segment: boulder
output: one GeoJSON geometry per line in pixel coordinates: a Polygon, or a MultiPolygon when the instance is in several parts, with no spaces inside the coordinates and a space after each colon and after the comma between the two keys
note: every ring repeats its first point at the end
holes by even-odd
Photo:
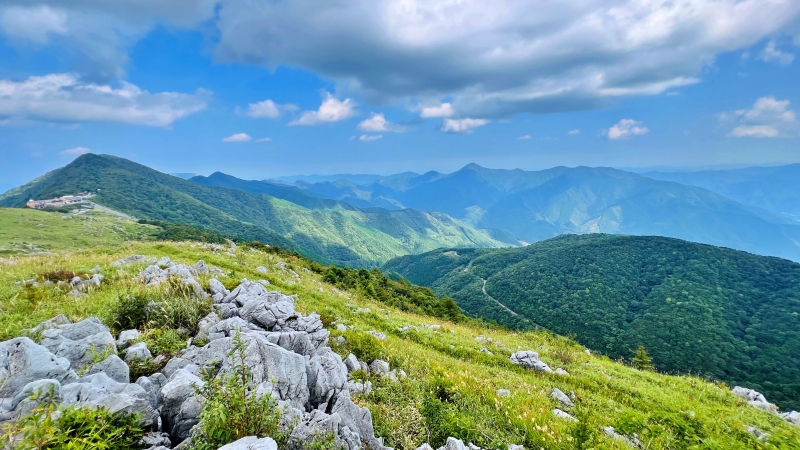
{"type": "Polygon", "coordinates": [[[218,294],[223,296],[222,298],[230,293],[225,287],[224,284],[215,278],[211,278],[209,281],[209,289],[212,295],[218,295],[218,294]]]}
{"type": "Polygon", "coordinates": [[[35,327],[30,330],[31,334],[40,333],[46,330],[52,329],[62,325],[70,324],[72,322],[64,314],[60,314],[52,318],[42,322],[35,327]]]}
{"type": "Polygon", "coordinates": [[[556,408],[552,410],[553,415],[558,418],[572,422],[577,422],[577,419],[564,411],[556,408]]]}
{"type": "Polygon", "coordinates": [[[129,347],[125,353],[125,362],[130,363],[136,360],[144,360],[151,359],[152,355],[145,342],[139,342],[129,347]]]}
{"type": "MultiPolygon", "coordinates": [[[[216,303],[212,306],[214,310],[218,315],[222,319],[227,319],[239,316],[239,308],[233,303],[216,303]]],[[[215,295],[220,295],[219,293],[215,295]]]]}
{"type": "Polygon", "coordinates": [[[369,334],[376,338],[380,340],[384,340],[387,338],[386,337],[385,333],[376,331],[375,330],[371,330],[370,329],[369,334]]]}
{"type": "Polygon", "coordinates": [[[68,359],[74,369],[79,369],[92,362],[95,353],[103,351],[107,348],[116,353],[116,342],[108,328],[95,317],[72,324],[61,325],[56,328],[50,329],[43,332],[40,344],[54,354],[68,359]]]}
{"type": "Polygon", "coordinates": [[[156,448],[160,447],[164,448],[169,449],[172,445],[169,434],[161,432],[150,432],[145,434],[142,438],[142,444],[150,448],[156,448]]]}
{"type": "MultiPolygon", "coordinates": [[[[309,390],[307,378],[305,357],[285,349],[269,341],[263,333],[247,331],[240,334],[244,349],[245,364],[251,369],[254,384],[269,381],[273,382],[274,393],[279,399],[290,402],[293,407],[305,411],[309,398],[309,390]]],[[[200,367],[218,366],[221,373],[228,373],[234,365],[239,363],[238,356],[230,357],[234,345],[232,336],[212,341],[202,348],[192,347],[181,356],[186,360],[200,367]]]]}
{"type": "Polygon", "coordinates": [[[146,391],[140,386],[136,384],[119,383],[111,379],[103,371],[92,375],[83,377],[75,382],[62,386],[63,405],[67,406],[74,405],[83,405],[95,408],[104,408],[113,413],[132,414],[140,414],[144,425],[148,427],[157,427],[158,414],[151,405],[146,391]]]}
{"type": "Polygon", "coordinates": [[[116,341],[116,344],[119,351],[126,348],[132,344],[134,340],[138,339],[141,335],[139,331],[135,329],[125,330],[120,333],[116,341]]]}
{"type": "Polygon", "coordinates": [[[339,356],[327,347],[320,350],[310,359],[306,365],[306,373],[308,382],[309,394],[309,401],[311,406],[322,410],[326,410],[331,399],[336,396],[345,389],[348,373],[346,367],[339,356]]]}
{"type": "Polygon", "coordinates": [[[161,411],[161,415],[165,429],[174,437],[181,439],[187,438],[192,427],[198,423],[199,411],[197,407],[196,389],[204,385],[203,381],[196,375],[186,368],[182,368],[174,373],[167,383],[161,389],[160,394],[163,402],[161,411]]]}
{"type": "Polygon", "coordinates": [[[529,350],[527,351],[519,351],[512,354],[510,360],[514,363],[522,366],[528,369],[533,369],[538,371],[553,372],[551,368],[545,363],[539,360],[538,353],[529,350]]]}
{"type": "Polygon", "coordinates": [[[219,316],[215,312],[211,312],[203,318],[198,322],[198,330],[195,336],[195,340],[199,341],[208,340],[209,331],[214,325],[218,324],[221,320],[219,316]]]}
{"type": "Polygon", "coordinates": [[[354,354],[350,353],[344,361],[344,363],[347,369],[348,373],[358,370],[361,368],[358,360],[354,354]]]}
{"type": "Polygon", "coordinates": [[[759,440],[766,440],[768,437],[768,433],[766,433],[753,426],[747,426],[746,428],[749,433],[750,433],[759,440]]]}
{"type": "Polygon", "coordinates": [[[452,437],[448,437],[445,445],[439,448],[438,450],[467,450],[467,448],[461,440],[452,437]]]}
{"type": "Polygon", "coordinates": [[[642,444],[639,440],[636,435],[630,436],[620,434],[616,432],[612,426],[608,426],[603,428],[605,434],[611,437],[632,447],[643,449],[644,448],[642,444]]]}
{"type": "Polygon", "coordinates": [[[219,448],[218,450],[277,450],[278,448],[277,444],[273,439],[268,437],[264,438],[258,438],[253,436],[243,438],[219,448]]]}
{"type": "Polygon", "coordinates": [[[374,373],[382,375],[390,373],[390,366],[388,362],[381,360],[374,360],[370,365],[370,373],[374,373]]]}
{"type": "Polygon", "coordinates": [[[20,391],[24,386],[33,381],[45,379],[52,379],[60,382],[75,374],[70,369],[70,363],[68,359],[57,356],[43,346],[37,344],[28,338],[22,337],[0,343],[0,398],[11,397],[20,391]]]}
{"type": "Polygon", "coordinates": [[[797,426],[800,426],[800,412],[796,411],[793,411],[795,410],[784,413],[781,414],[781,417],[790,423],[797,426]]]}
{"type": "Polygon", "coordinates": [[[268,298],[268,292],[264,287],[264,286],[256,282],[252,282],[244,278],[237,287],[222,299],[221,303],[234,303],[239,307],[253,300],[268,298]]]}
{"type": "Polygon", "coordinates": [[[777,414],[778,410],[774,404],[769,403],[762,394],[752,389],[736,386],[731,390],[734,394],[746,400],[750,405],[774,414],[777,414]]]}
{"type": "Polygon", "coordinates": [[[268,330],[272,330],[276,325],[283,326],[289,318],[296,317],[293,302],[284,300],[276,302],[271,302],[269,298],[263,297],[248,301],[243,305],[239,311],[239,316],[243,319],[264,329],[268,330]]]}
{"type": "Polygon", "coordinates": [[[156,410],[160,410],[162,406],[162,401],[161,390],[168,382],[167,377],[161,373],[156,373],[146,377],[143,376],[136,380],[136,384],[142,387],[146,392],[151,405],[156,410]]]}
{"type": "Polygon", "coordinates": [[[102,372],[106,374],[110,378],[115,381],[121,383],[130,383],[130,371],[128,365],[116,355],[110,355],[104,360],[90,367],[84,375],[91,375],[102,372]]]}
{"type": "Polygon", "coordinates": [[[549,396],[559,401],[563,407],[573,407],[574,405],[571,399],[564,392],[557,388],[554,388],[549,396]]]}

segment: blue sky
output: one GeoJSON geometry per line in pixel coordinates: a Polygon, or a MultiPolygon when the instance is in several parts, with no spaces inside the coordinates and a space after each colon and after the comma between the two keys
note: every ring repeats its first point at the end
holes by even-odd
{"type": "Polygon", "coordinates": [[[494,2],[434,0],[340,1],[192,0],[120,2],[101,0],[41,1],[8,0],[0,8],[0,76],[0,190],[8,189],[63,165],[84,151],[122,156],[166,172],[228,173],[252,180],[301,173],[392,173],[404,171],[452,171],[472,161],[487,167],[537,169],[555,166],[686,167],[800,163],[800,117],[794,117],[800,101],[800,63],[800,2],[740,0],[616,1],[588,0],[582,3],[506,0],[494,2]]]}

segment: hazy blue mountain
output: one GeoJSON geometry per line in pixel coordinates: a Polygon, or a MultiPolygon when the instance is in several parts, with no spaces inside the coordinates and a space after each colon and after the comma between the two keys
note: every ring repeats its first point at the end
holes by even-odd
{"type": "MultiPolygon", "coordinates": [[[[274,180],[289,182],[304,182],[308,183],[333,182],[341,180],[345,180],[357,184],[367,184],[386,179],[412,177],[419,175],[411,171],[387,176],[371,174],[355,174],[309,175],[304,175],[282,176],[274,178],[274,180]]],[[[263,181],[273,181],[268,179],[263,181]]]]}
{"type": "Polygon", "coordinates": [[[514,236],[524,242],[535,242],[565,233],[607,233],[641,235],[661,235],[796,260],[800,260],[800,225],[786,217],[736,201],[707,189],[653,178],[612,168],[560,167],[539,171],[487,169],[471,163],[458,171],[448,174],[432,172],[415,177],[358,184],[347,182],[302,183],[296,186],[314,195],[340,200],[363,207],[375,205],[443,212],[481,229],[490,229],[514,236]]]}
{"type": "Polygon", "coordinates": [[[754,167],[738,169],[720,170],[711,170],[692,172],[648,172],[643,174],[655,179],[679,182],[685,184],[703,187],[744,204],[758,207],[800,221],[800,164],[793,164],[784,166],[772,167],[754,167]]]}
{"type": "Polygon", "coordinates": [[[88,190],[98,192],[93,201],[142,219],[154,219],[190,225],[230,236],[288,247],[321,261],[354,266],[374,266],[396,256],[451,246],[504,246],[486,232],[478,230],[441,212],[424,212],[411,209],[389,210],[378,208],[359,209],[337,201],[315,198],[295,188],[241,180],[220,173],[190,181],[162,173],[125,159],[106,155],[85,154],[77,158],[67,166],[48,173],[27,184],[0,196],[0,206],[21,207],[30,199],[50,198],[88,190]]]}
{"type": "Polygon", "coordinates": [[[431,287],[437,294],[451,296],[468,313],[515,328],[529,329],[540,326],[562,335],[571,335],[588,347],[614,358],[630,358],[639,345],[645,346],[659,370],[703,375],[756,388],[784,408],[800,408],[800,264],[781,259],[657,236],[617,236],[594,234],[590,235],[565,235],[522,248],[496,249],[444,249],[392,259],[381,268],[386,272],[400,275],[414,283],[431,287]]]}

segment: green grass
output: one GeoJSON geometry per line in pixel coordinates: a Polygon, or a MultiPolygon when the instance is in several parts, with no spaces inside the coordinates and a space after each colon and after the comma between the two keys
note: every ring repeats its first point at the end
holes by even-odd
{"type": "Polygon", "coordinates": [[[374,393],[356,398],[357,403],[371,408],[377,431],[391,447],[409,450],[430,439],[435,449],[450,435],[486,448],[504,448],[508,444],[523,444],[527,449],[628,448],[603,434],[601,427],[610,425],[625,433],[637,433],[648,449],[708,448],[743,449],[800,449],[800,429],[753,407],[731,394],[726,387],[692,376],[671,376],[635,369],[603,357],[585,354],[583,347],[566,338],[543,332],[516,333],[469,322],[457,324],[397,310],[358,292],[336,291],[311,269],[315,267],[305,259],[240,249],[235,257],[211,252],[196,243],[130,242],[117,247],[107,246],[85,251],[5,258],[0,269],[0,339],[8,339],[28,328],[61,312],[76,320],[95,314],[110,325],[120,297],[142,287],[134,278],[142,266],[111,268],[110,262],[132,254],[165,257],[190,265],[201,259],[222,269],[228,275],[221,280],[229,285],[242,278],[269,280],[272,287],[289,295],[298,294],[297,308],[304,313],[315,312],[355,328],[344,333],[349,343],[335,349],[345,356],[347,351],[385,355],[395,368],[403,369],[409,376],[397,383],[374,379],[374,393]],[[102,286],[78,301],[53,288],[25,289],[13,283],[47,271],[63,269],[79,272],[87,270],[99,263],[106,278],[102,286]],[[571,373],[570,377],[527,371],[511,364],[507,356],[519,349],[534,349],[552,368],[562,367],[571,373]],[[569,412],[582,420],[578,426],[555,418],[551,412],[558,402],[548,397],[553,387],[576,394],[576,407],[569,412]],[[761,443],[746,432],[748,424],[771,434],[768,441],[761,443]],[[387,339],[379,342],[365,337],[370,329],[386,333],[387,339]],[[299,274],[299,279],[277,267],[280,260],[299,274]],[[419,329],[402,334],[398,328],[411,324],[419,329]],[[493,338],[490,344],[475,341],[478,334],[493,338]],[[496,389],[510,389],[510,397],[498,397],[496,389]],[[422,324],[442,324],[440,331],[423,328],[422,324]],[[268,274],[256,273],[257,266],[268,267],[268,274]],[[494,356],[479,352],[483,346],[494,352],[494,356]],[[354,313],[359,308],[370,308],[370,313],[354,313]]]}
{"type": "Polygon", "coordinates": [[[112,246],[120,245],[126,241],[147,239],[159,229],[151,226],[142,225],[130,220],[121,220],[111,215],[100,212],[90,212],[84,215],[77,215],[18,208],[0,208],[0,255],[20,254],[90,247],[101,245],[112,246]]]}

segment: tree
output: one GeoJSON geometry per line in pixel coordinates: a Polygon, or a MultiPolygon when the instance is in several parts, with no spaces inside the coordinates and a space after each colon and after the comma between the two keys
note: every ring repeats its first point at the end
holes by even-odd
{"type": "Polygon", "coordinates": [[[640,370],[653,370],[654,368],[652,361],[652,358],[647,352],[643,345],[640,345],[636,351],[634,352],[634,356],[631,361],[634,367],[640,370]]]}

